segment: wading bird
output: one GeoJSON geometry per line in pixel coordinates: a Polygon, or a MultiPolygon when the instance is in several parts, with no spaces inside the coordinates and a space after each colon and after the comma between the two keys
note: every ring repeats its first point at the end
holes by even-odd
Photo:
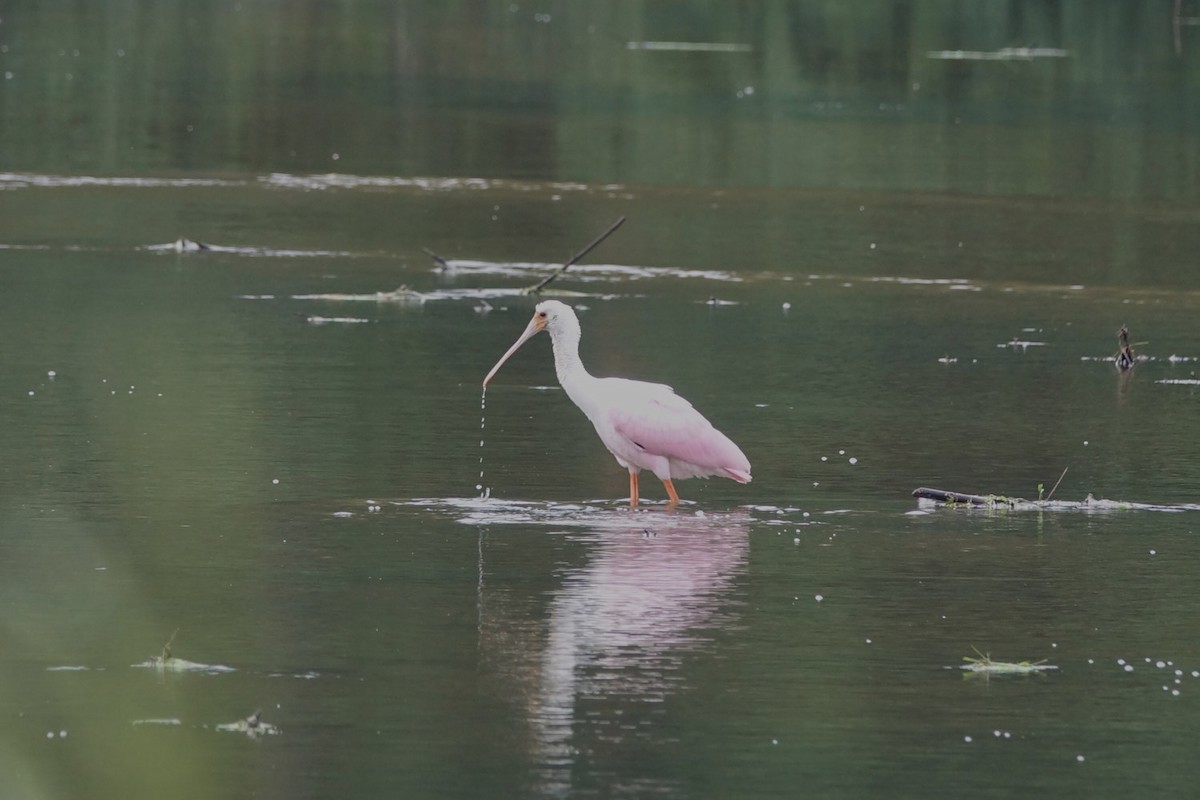
{"type": "Polygon", "coordinates": [[[651,470],[664,484],[671,508],[680,501],[672,480],[695,477],[724,476],[745,484],[751,481],[751,465],[739,447],[667,385],[619,378],[596,378],[586,371],[577,352],[582,331],[573,308],[559,301],[550,300],[539,303],[526,329],[483,379],[484,387],[523,343],[545,329],[551,335],[557,378],[569,397],[587,415],[605,446],[629,473],[631,508],[639,505],[638,478],[641,469],[651,470]]]}

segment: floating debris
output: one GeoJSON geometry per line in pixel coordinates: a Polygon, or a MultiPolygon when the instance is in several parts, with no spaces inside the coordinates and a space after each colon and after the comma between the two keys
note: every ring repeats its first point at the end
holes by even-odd
{"type": "Polygon", "coordinates": [[[178,726],[182,725],[181,720],[174,718],[150,718],[148,719],[140,719],[132,721],[132,725],[136,727],[156,725],[154,726],[178,726]]]}
{"type": "Polygon", "coordinates": [[[753,46],[749,44],[737,43],[703,42],[642,41],[628,41],[625,48],[629,50],[691,52],[746,53],[753,52],[753,46]]]}
{"type": "Polygon", "coordinates": [[[242,733],[253,739],[262,736],[281,734],[280,729],[269,723],[261,720],[261,710],[257,710],[247,718],[230,723],[219,724],[214,727],[217,731],[242,733]]]}
{"type": "Polygon", "coordinates": [[[301,295],[293,295],[291,299],[298,300],[349,301],[357,301],[390,302],[408,305],[422,305],[429,299],[428,295],[410,289],[403,285],[392,291],[382,291],[366,294],[324,293],[301,295]]]}
{"type": "Polygon", "coordinates": [[[173,250],[178,253],[211,251],[212,247],[203,242],[180,238],[173,243],[173,250]]]}
{"type": "Polygon", "coordinates": [[[209,674],[220,674],[236,672],[234,668],[223,665],[213,665],[190,661],[172,656],[171,647],[180,629],[176,629],[164,645],[161,655],[153,657],[146,661],[130,666],[137,668],[153,669],[161,673],[171,672],[175,673],[194,672],[209,674]]]}
{"type": "Polygon", "coordinates": [[[1046,342],[1020,340],[1015,337],[1008,342],[997,344],[997,348],[1007,348],[1026,350],[1030,347],[1041,347],[1045,346],[1046,342]]]}
{"type": "Polygon", "coordinates": [[[964,663],[959,669],[976,673],[999,674],[1028,674],[1056,670],[1057,666],[1047,664],[1045,659],[1034,662],[1027,661],[1015,662],[996,661],[991,658],[989,654],[982,653],[977,649],[972,647],[977,657],[963,656],[964,663]]]}
{"type": "Polygon", "coordinates": [[[206,674],[223,674],[235,672],[235,668],[229,666],[216,664],[206,664],[173,657],[165,659],[157,656],[143,662],[131,665],[134,668],[152,669],[164,673],[170,672],[175,673],[194,672],[206,674]]]}
{"type": "Polygon", "coordinates": [[[357,324],[368,323],[371,321],[365,318],[309,316],[305,320],[310,324],[314,325],[337,324],[357,324]]]}
{"type": "Polygon", "coordinates": [[[978,495],[922,487],[913,491],[912,495],[917,498],[919,507],[926,508],[945,508],[977,510],[1034,511],[1084,511],[1088,512],[1143,511],[1174,512],[1200,511],[1200,504],[1154,504],[1096,499],[1089,493],[1084,501],[1045,500],[1032,500],[1001,495],[978,495]]]}
{"type": "Polygon", "coordinates": [[[1014,48],[1010,47],[992,51],[941,50],[937,51],[930,51],[926,53],[927,58],[938,60],[980,61],[1009,61],[1018,60],[1029,61],[1042,58],[1065,58],[1070,56],[1069,50],[1054,48],[1034,48],[1026,47],[1014,48]]]}

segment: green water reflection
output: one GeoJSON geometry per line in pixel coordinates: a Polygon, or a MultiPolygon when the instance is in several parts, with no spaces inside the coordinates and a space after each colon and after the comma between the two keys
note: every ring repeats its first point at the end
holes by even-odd
{"type": "Polygon", "coordinates": [[[1197,26],[1173,23],[1174,3],[1005,2],[983,6],[931,1],[854,3],[572,3],[6,4],[0,17],[0,632],[0,785],[7,796],[662,796],[673,797],[1184,796],[1192,790],[1200,653],[1193,639],[1195,515],[914,513],[916,485],[1033,496],[1069,468],[1056,497],[1196,503],[1198,363],[1197,26]],[[554,286],[576,292],[590,370],[671,383],[745,449],[755,482],[684,481],[682,510],[625,511],[626,477],[555,383],[548,341],[530,341],[489,388],[482,430],[480,379],[524,326],[533,301],[515,294],[623,214],[629,223],[554,286]],[[1059,670],[1025,678],[965,677],[957,668],[976,647],[1002,659],[1049,659],[1059,670]],[[228,673],[162,673],[132,666],[158,655],[175,630],[174,656],[235,669],[228,673]],[[1125,323],[1146,360],[1124,377],[1106,362],[1125,323]],[[1029,47],[1066,51],[1030,59],[931,57],[930,53],[1029,47]],[[216,729],[259,710],[282,734],[258,739],[216,729]],[[426,303],[328,299],[404,286],[424,294],[426,303]],[[175,253],[180,236],[215,244],[207,253],[175,253]],[[645,46],[647,42],[736,45],[706,50],[645,46]],[[451,259],[441,271],[421,247],[451,259]]]}

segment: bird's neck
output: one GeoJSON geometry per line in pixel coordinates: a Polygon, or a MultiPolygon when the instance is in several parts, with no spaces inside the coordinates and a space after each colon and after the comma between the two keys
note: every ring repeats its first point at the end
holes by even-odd
{"type": "Polygon", "coordinates": [[[556,373],[560,383],[574,401],[579,404],[576,394],[583,386],[594,379],[587,371],[579,356],[580,331],[576,326],[556,332],[552,339],[556,373]]]}

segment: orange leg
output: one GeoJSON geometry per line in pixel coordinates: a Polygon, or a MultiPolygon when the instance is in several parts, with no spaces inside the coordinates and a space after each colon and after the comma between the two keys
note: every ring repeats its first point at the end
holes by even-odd
{"type": "Polygon", "coordinates": [[[669,497],[668,508],[673,508],[680,502],[680,498],[673,485],[672,479],[665,479],[663,483],[669,497]]]}
{"type": "Polygon", "coordinates": [[[638,479],[638,473],[634,472],[630,472],[630,508],[637,507],[639,502],[638,479]]]}

